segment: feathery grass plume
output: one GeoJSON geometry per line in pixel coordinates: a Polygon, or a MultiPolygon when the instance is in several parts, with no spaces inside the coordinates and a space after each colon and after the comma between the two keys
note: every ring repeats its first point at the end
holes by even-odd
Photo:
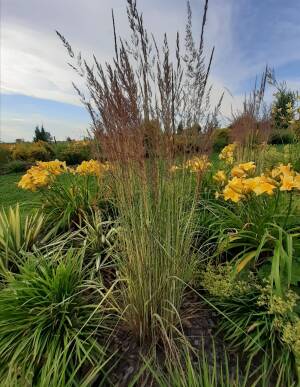
{"type": "MultiPolygon", "coordinates": [[[[214,109],[210,107],[210,98],[211,86],[207,83],[214,52],[213,48],[206,66],[204,47],[204,31],[206,23],[208,6],[208,0],[205,1],[200,40],[198,48],[192,33],[192,14],[189,2],[187,2],[187,19],[184,54],[181,53],[179,32],[176,37],[176,49],[174,54],[170,52],[169,44],[165,33],[162,48],[159,47],[156,39],[145,27],[143,15],[138,12],[136,0],[127,0],[127,13],[131,36],[129,42],[121,38],[117,39],[115,19],[113,14],[113,21],[115,52],[115,57],[112,62],[102,66],[94,56],[94,66],[89,65],[78,53],[77,61],[70,66],[86,81],[88,92],[87,96],[74,84],[76,90],[91,116],[95,135],[99,142],[105,157],[114,149],[114,155],[128,154],[132,156],[143,154],[143,140],[148,131],[148,122],[156,122],[160,132],[173,140],[179,123],[185,128],[190,128],[196,125],[200,125],[202,134],[210,132],[216,124],[216,118],[221,104],[222,96],[214,109]],[[129,147],[127,143],[131,139],[129,147]]],[[[73,63],[75,55],[66,39],[58,31],[57,33],[68,51],[73,63]]]]}
{"type": "Polygon", "coordinates": [[[265,70],[262,74],[259,86],[257,84],[257,79],[251,93],[245,97],[242,109],[232,113],[232,118],[230,135],[232,142],[240,143],[238,161],[247,160],[251,160],[249,153],[253,149],[254,145],[267,142],[271,133],[272,126],[271,117],[271,111],[264,101],[264,97],[269,69],[267,65],[265,70]]]}

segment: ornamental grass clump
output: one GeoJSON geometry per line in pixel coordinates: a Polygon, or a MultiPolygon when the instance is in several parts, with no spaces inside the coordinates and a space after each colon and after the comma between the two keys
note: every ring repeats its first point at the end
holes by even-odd
{"type": "Polygon", "coordinates": [[[127,12],[130,31],[130,40],[118,39],[114,15],[112,11],[115,48],[115,55],[111,63],[100,64],[94,56],[94,65],[89,65],[81,56],[77,56],[66,39],[58,33],[72,60],[71,66],[86,82],[89,95],[74,87],[91,115],[95,137],[98,144],[98,160],[107,160],[113,167],[108,173],[112,196],[118,214],[120,243],[115,253],[118,261],[118,279],[121,289],[117,302],[126,329],[141,343],[150,342],[155,344],[164,339],[165,344],[180,325],[179,311],[182,301],[186,284],[192,280],[195,257],[193,249],[193,240],[195,228],[195,207],[202,174],[210,165],[207,155],[210,148],[209,140],[216,124],[222,96],[214,109],[210,105],[211,87],[207,84],[214,52],[213,48],[206,64],[204,52],[204,34],[209,0],[205,0],[200,39],[196,44],[193,35],[191,6],[187,1],[187,20],[184,52],[182,53],[180,34],[176,34],[175,51],[172,56],[166,33],[161,48],[155,37],[146,30],[143,15],[138,11],[136,0],[127,0],[127,12]],[[176,136],[179,123],[186,128],[200,127],[199,147],[203,152],[199,155],[189,155],[189,162],[183,151],[180,155],[181,167],[177,167],[176,152],[176,136]]]}
{"type": "Polygon", "coordinates": [[[103,312],[105,296],[101,287],[89,286],[85,280],[86,274],[82,265],[83,251],[70,250],[64,254],[60,252],[50,259],[39,254],[28,256],[26,261],[19,268],[19,273],[9,277],[6,287],[0,290],[0,385],[15,385],[19,383],[26,385],[77,385],[95,368],[104,363],[105,350],[98,340],[103,338],[110,332],[106,329],[105,316],[103,312]]]}
{"type": "MultiPolygon", "coordinates": [[[[151,166],[149,172],[143,171],[145,175],[140,171],[140,164],[135,167],[131,164],[126,166],[126,171],[120,171],[115,181],[116,202],[118,207],[120,227],[119,277],[121,282],[120,308],[127,327],[141,342],[149,341],[155,344],[158,339],[171,337],[173,332],[180,326],[180,318],[179,311],[182,301],[186,284],[192,280],[196,259],[192,247],[195,228],[195,203],[193,199],[193,183],[192,176],[187,172],[183,171],[181,176],[169,174],[168,169],[161,160],[162,165],[157,168],[155,177],[151,166]]],[[[148,168],[146,163],[143,168],[148,168]]]]}

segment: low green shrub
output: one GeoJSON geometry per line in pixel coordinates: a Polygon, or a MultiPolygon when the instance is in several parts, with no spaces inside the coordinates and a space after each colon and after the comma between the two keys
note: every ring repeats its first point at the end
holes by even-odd
{"type": "Polygon", "coordinates": [[[230,128],[219,128],[221,129],[216,129],[213,138],[213,151],[218,152],[220,152],[224,147],[230,143],[230,128]]]}
{"type": "Polygon", "coordinates": [[[20,160],[29,162],[42,161],[48,161],[52,159],[54,155],[54,152],[51,144],[41,141],[31,143],[17,143],[12,151],[12,155],[14,160],[20,160]]]}
{"type": "Polygon", "coordinates": [[[11,160],[11,154],[10,150],[6,147],[0,145],[0,164],[1,166],[7,163],[11,160]]]}
{"type": "Polygon", "coordinates": [[[269,141],[269,143],[274,145],[287,144],[291,144],[295,143],[296,139],[295,133],[291,130],[287,129],[276,129],[278,130],[274,130],[271,135],[269,141]]]}
{"type": "Polygon", "coordinates": [[[89,141],[67,141],[69,142],[57,143],[55,146],[55,157],[58,159],[67,163],[67,165],[75,165],[79,164],[83,161],[89,161],[92,157],[92,143],[89,141]]]}
{"type": "Polygon", "coordinates": [[[288,145],[285,145],[283,150],[284,156],[285,159],[287,163],[291,163],[296,171],[300,171],[300,144],[298,141],[297,143],[288,145]]]}
{"type": "Polygon", "coordinates": [[[29,162],[21,160],[12,160],[5,164],[0,166],[0,173],[2,174],[13,173],[17,173],[24,172],[32,165],[29,162]]]}
{"type": "Polygon", "coordinates": [[[231,349],[237,352],[242,351],[250,359],[258,356],[262,360],[257,369],[262,373],[261,365],[265,368],[264,373],[268,381],[277,380],[278,385],[294,386],[296,382],[298,372],[296,365],[299,361],[295,346],[300,344],[299,338],[290,339],[287,327],[292,331],[298,320],[296,310],[299,297],[295,292],[286,287],[280,296],[264,274],[261,279],[252,272],[245,273],[241,276],[237,274],[233,265],[229,271],[229,264],[225,265],[216,265],[213,269],[211,266],[203,271],[201,285],[209,292],[208,299],[220,313],[220,328],[231,349]],[[217,287],[221,292],[216,292],[217,287]]]}
{"type": "Polygon", "coordinates": [[[200,132],[197,128],[197,126],[193,126],[195,127],[184,129],[183,133],[179,133],[174,136],[174,149],[176,154],[180,155],[195,154],[199,153],[206,152],[210,149],[211,144],[207,134],[200,132]]]}

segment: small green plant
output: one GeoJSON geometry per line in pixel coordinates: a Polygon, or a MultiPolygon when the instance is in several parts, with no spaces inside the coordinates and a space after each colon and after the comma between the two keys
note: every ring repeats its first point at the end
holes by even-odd
{"type": "Polygon", "coordinates": [[[44,190],[43,192],[42,201],[43,211],[47,218],[47,222],[50,227],[55,227],[59,230],[64,230],[64,231],[80,227],[85,213],[89,212],[90,208],[97,208],[100,201],[100,189],[96,177],[92,176],[84,176],[68,174],[57,177],[50,189],[44,190]]]}
{"type": "Polygon", "coordinates": [[[19,383],[24,385],[53,386],[78,385],[85,378],[105,364],[105,353],[103,345],[107,332],[103,313],[105,296],[101,288],[86,283],[84,279],[85,273],[82,266],[83,252],[70,250],[64,255],[58,254],[53,261],[39,255],[29,256],[27,261],[19,269],[19,273],[10,277],[5,288],[0,290],[0,385],[15,385],[19,383]]]}
{"type": "Polygon", "coordinates": [[[96,271],[99,271],[100,267],[112,265],[112,253],[117,242],[118,230],[116,226],[116,222],[109,220],[103,220],[103,215],[99,209],[94,209],[90,208],[87,212],[83,214],[81,227],[76,234],[75,239],[78,243],[82,243],[83,240],[85,244],[85,254],[87,265],[91,262],[96,271]]]}
{"type": "Polygon", "coordinates": [[[293,385],[297,375],[295,364],[297,357],[297,353],[289,340],[289,333],[286,328],[291,327],[290,333],[293,329],[291,323],[297,320],[296,308],[299,297],[294,291],[290,290],[286,272],[289,268],[276,267],[276,262],[271,269],[261,268],[257,276],[252,272],[238,274],[234,266],[226,265],[226,272],[223,265],[210,266],[201,273],[201,284],[208,292],[209,303],[215,307],[221,314],[220,329],[224,334],[229,346],[236,351],[242,350],[249,357],[261,356],[268,365],[266,372],[270,379],[275,377],[288,385],[293,385]]]}
{"type": "Polygon", "coordinates": [[[8,270],[12,269],[21,258],[23,252],[29,252],[44,239],[47,239],[44,233],[43,229],[45,217],[37,211],[33,215],[28,215],[24,218],[21,217],[20,208],[18,204],[15,208],[11,207],[6,210],[2,210],[0,213],[0,252],[1,274],[5,273],[8,270]]]}
{"type": "Polygon", "coordinates": [[[220,152],[224,147],[230,143],[230,128],[223,128],[219,129],[216,129],[214,134],[213,141],[213,150],[216,152],[220,152]]]}
{"type": "Polygon", "coordinates": [[[24,172],[29,168],[30,164],[28,162],[20,160],[14,160],[10,161],[2,167],[1,168],[1,172],[4,173],[17,173],[24,172]]]}
{"type": "MultiPolygon", "coordinates": [[[[166,387],[170,386],[179,387],[244,387],[248,386],[255,387],[268,387],[270,382],[269,375],[265,372],[267,369],[267,363],[263,361],[259,370],[257,368],[255,362],[251,358],[247,361],[240,361],[236,355],[235,360],[231,359],[224,346],[222,354],[217,353],[214,342],[209,355],[205,350],[203,346],[200,351],[192,350],[186,344],[177,359],[169,358],[162,365],[158,365],[154,360],[144,360],[145,365],[142,370],[148,373],[148,380],[160,387],[166,387]]],[[[280,385],[281,377],[273,378],[274,384],[280,385]]],[[[137,375],[137,380],[141,375],[137,375]]]]}

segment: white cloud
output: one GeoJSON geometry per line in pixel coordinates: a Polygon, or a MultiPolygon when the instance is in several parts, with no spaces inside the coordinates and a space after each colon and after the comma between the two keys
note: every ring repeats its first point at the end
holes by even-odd
{"type": "MultiPolygon", "coordinates": [[[[13,93],[26,95],[79,105],[80,102],[71,84],[74,79],[78,84],[78,79],[67,65],[68,58],[66,51],[54,32],[57,29],[65,35],[75,49],[83,49],[83,54],[90,58],[93,52],[103,64],[113,53],[113,41],[111,21],[111,8],[114,8],[117,25],[117,32],[121,35],[128,35],[125,6],[126,0],[63,0],[25,0],[2,0],[1,47],[1,85],[3,93],[13,93]]],[[[208,53],[214,44],[216,48],[212,71],[211,82],[214,86],[211,103],[216,103],[223,90],[228,88],[235,97],[226,92],[221,110],[225,117],[230,116],[232,108],[240,105],[243,99],[237,92],[246,80],[260,73],[267,61],[275,66],[283,65],[292,60],[300,59],[300,52],[297,48],[300,30],[291,20],[293,9],[286,8],[285,13],[286,20],[276,23],[270,24],[270,34],[274,34],[274,44],[266,50],[257,51],[252,47],[251,56],[243,46],[238,27],[244,20],[236,20],[240,9],[248,3],[244,0],[210,0],[206,33],[206,47],[208,53]],[[290,41],[280,42],[280,36],[287,28],[290,32],[290,41]]],[[[139,0],[138,5],[145,15],[145,22],[155,34],[161,37],[166,29],[171,42],[179,26],[183,37],[186,11],[185,0],[139,0]]],[[[191,0],[194,17],[194,32],[199,35],[203,9],[198,0],[191,0]]],[[[300,80],[290,77],[289,81],[291,85],[297,85],[300,80]]],[[[10,117],[10,123],[2,121],[2,126],[13,124],[10,117]]],[[[69,125],[65,121],[64,128],[69,125]]],[[[25,131],[19,127],[22,134],[25,131]]],[[[255,30],[248,33],[253,34],[255,30]]]]}
{"type": "Polygon", "coordinates": [[[74,92],[71,82],[74,76],[67,67],[65,62],[65,58],[58,48],[58,42],[54,35],[50,36],[41,33],[37,35],[36,31],[17,25],[4,25],[2,33],[2,43],[1,68],[2,72],[1,81],[2,90],[5,92],[29,95],[34,97],[55,100],[79,105],[80,103],[74,92]]]}
{"type": "MultiPolygon", "coordinates": [[[[91,1],[87,2],[73,1],[71,9],[67,6],[71,4],[68,0],[62,3],[54,0],[50,3],[30,0],[31,8],[27,5],[21,10],[15,9],[16,15],[9,14],[2,26],[2,54],[1,58],[2,80],[2,92],[16,93],[80,105],[79,99],[71,85],[72,80],[79,80],[66,64],[68,59],[66,51],[54,33],[54,29],[60,29],[63,34],[65,33],[75,47],[83,47],[87,56],[91,57],[93,51],[102,63],[113,54],[112,40],[112,31],[110,15],[111,7],[114,7],[118,31],[121,35],[128,34],[125,6],[125,1],[115,0],[108,5],[106,1],[91,1]],[[36,9],[35,17],[41,10],[43,6],[45,15],[41,21],[38,17],[33,18],[28,9],[36,9]]],[[[142,10],[146,10],[145,23],[154,29],[157,36],[162,37],[166,28],[170,38],[174,37],[179,26],[184,30],[185,5],[184,1],[174,7],[160,7],[157,0],[151,8],[145,1],[140,1],[142,10]],[[168,24],[164,23],[167,17],[168,24]]],[[[210,10],[210,21],[208,29],[208,39],[213,40],[220,33],[219,24],[220,11],[230,13],[230,7],[220,8],[220,4],[210,10]]],[[[201,14],[202,8],[194,1],[195,10],[194,27],[195,31],[200,30],[200,20],[197,16],[201,14]]],[[[218,80],[214,86],[220,96],[222,90],[222,85],[218,80]]],[[[6,3],[8,14],[13,7],[6,3]]],[[[226,43],[226,36],[223,32],[222,44],[226,43]]],[[[229,31],[228,21],[225,27],[229,31]]],[[[212,44],[208,43],[207,47],[211,48],[212,44]]]]}

